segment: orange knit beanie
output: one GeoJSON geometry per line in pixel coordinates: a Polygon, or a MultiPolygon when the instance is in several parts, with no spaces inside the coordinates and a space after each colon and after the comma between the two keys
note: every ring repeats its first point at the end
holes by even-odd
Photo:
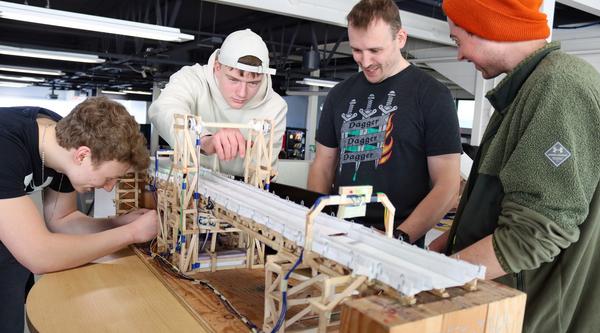
{"type": "Polygon", "coordinates": [[[543,0],[443,0],[443,8],[447,16],[458,26],[473,34],[485,39],[496,41],[522,41],[548,38],[550,32],[547,21],[546,15],[539,10],[543,0]]]}

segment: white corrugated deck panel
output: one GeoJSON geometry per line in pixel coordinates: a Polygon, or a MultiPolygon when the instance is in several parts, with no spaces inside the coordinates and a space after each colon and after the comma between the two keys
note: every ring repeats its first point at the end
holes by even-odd
{"type": "MultiPolygon", "coordinates": [[[[313,242],[313,250],[324,257],[340,263],[352,269],[354,274],[364,275],[382,282],[407,295],[413,295],[422,291],[460,286],[476,278],[484,278],[485,268],[416,247],[397,240],[388,238],[382,234],[358,224],[346,221],[324,214],[320,214],[315,219],[313,242]],[[345,236],[329,236],[345,232],[345,236]]],[[[279,233],[299,246],[303,246],[307,208],[247,184],[233,180],[203,169],[200,178],[200,193],[227,209],[267,227],[279,233]]]]}

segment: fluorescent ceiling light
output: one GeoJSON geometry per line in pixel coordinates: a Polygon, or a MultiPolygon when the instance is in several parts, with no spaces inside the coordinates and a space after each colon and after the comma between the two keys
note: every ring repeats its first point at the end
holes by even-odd
{"type": "Polygon", "coordinates": [[[105,60],[95,55],[78,53],[55,51],[50,51],[38,49],[21,48],[3,45],[0,45],[0,54],[16,56],[31,57],[36,58],[57,60],[78,62],[91,63],[100,63],[105,62],[105,60]]]}
{"type": "Polygon", "coordinates": [[[125,92],[121,91],[104,90],[101,90],[101,93],[106,94],[123,95],[125,95],[125,92]]]}
{"type": "Polygon", "coordinates": [[[335,85],[339,83],[340,82],[334,81],[326,80],[314,78],[304,78],[303,80],[299,81],[296,82],[298,83],[313,86],[323,87],[330,88],[334,87],[335,85]]]}
{"type": "Polygon", "coordinates": [[[43,82],[44,80],[43,78],[39,78],[20,76],[16,76],[4,75],[0,74],[0,79],[5,80],[19,81],[26,82],[43,82]]]}
{"type": "Polygon", "coordinates": [[[130,21],[64,11],[0,1],[0,17],[2,18],[27,22],[70,28],[144,38],[149,39],[177,42],[189,41],[194,39],[193,35],[181,33],[181,29],[130,21]]]}
{"type": "Polygon", "coordinates": [[[14,82],[0,81],[0,87],[5,87],[18,88],[22,88],[30,86],[32,84],[26,83],[20,83],[14,82]]]}
{"type": "Polygon", "coordinates": [[[144,91],[128,90],[124,90],[123,92],[128,94],[132,94],[147,95],[152,95],[152,92],[144,91]]]}
{"type": "Polygon", "coordinates": [[[4,71],[13,72],[33,74],[48,75],[53,75],[57,76],[64,75],[65,73],[59,70],[45,69],[14,66],[4,65],[0,65],[0,71],[4,71]]]}

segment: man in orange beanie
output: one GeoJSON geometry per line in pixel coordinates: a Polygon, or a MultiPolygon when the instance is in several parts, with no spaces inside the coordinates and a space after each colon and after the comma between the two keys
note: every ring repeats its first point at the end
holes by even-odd
{"type": "Polygon", "coordinates": [[[486,96],[495,110],[485,132],[451,231],[430,244],[432,249],[440,250],[447,244],[446,252],[471,262],[487,266],[487,276],[527,292],[524,332],[590,332],[599,330],[600,320],[595,305],[600,304],[600,185],[600,131],[600,76],[592,66],[578,58],[561,52],[559,42],[548,43],[544,40],[549,34],[546,18],[539,10],[542,0],[443,0],[443,7],[448,19],[451,38],[457,43],[459,60],[471,61],[487,80],[506,72],[506,77],[486,96]]]}

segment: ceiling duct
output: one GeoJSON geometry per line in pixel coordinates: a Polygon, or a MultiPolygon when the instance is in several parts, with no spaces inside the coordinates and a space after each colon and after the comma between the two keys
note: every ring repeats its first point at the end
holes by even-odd
{"type": "Polygon", "coordinates": [[[309,70],[311,71],[319,69],[320,61],[320,56],[319,52],[314,50],[315,49],[309,49],[311,50],[305,52],[302,57],[303,61],[303,69],[309,70]]]}

